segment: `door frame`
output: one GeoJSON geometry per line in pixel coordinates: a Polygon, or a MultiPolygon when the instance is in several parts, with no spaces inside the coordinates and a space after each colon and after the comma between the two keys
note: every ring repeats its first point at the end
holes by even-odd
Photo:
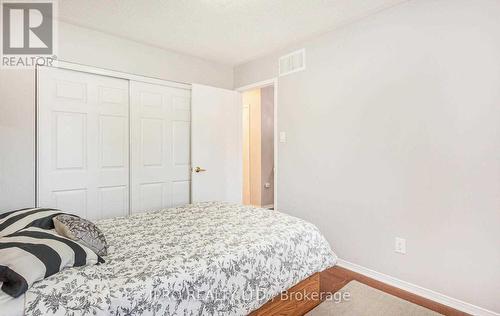
{"type": "Polygon", "coordinates": [[[36,71],[42,68],[59,68],[76,71],[105,76],[128,80],[132,81],[136,81],[166,86],[191,90],[191,83],[178,82],[166,79],[159,78],[141,75],[125,72],[104,68],[72,62],[60,60],[51,65],[35,65],[36,71]]]}
{"type": "MultiPolygon", "coordinates": [[[[278,147],[279,142],[278,135],[279,137],[278,126],[278,77],[273,78],[257,82],[234,89],[241,93],[251,90],[271,86],[273,86],[274,90],[274,147],[274,192],[273,201],[274,209],[278,211],[278,152],[279,154],[278,147]]],[[[243,104],[238,105],[243,107],[243,104]]]]}

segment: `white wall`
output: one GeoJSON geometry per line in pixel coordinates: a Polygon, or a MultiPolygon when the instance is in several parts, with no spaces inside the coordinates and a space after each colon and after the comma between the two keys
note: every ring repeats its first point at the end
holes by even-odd
{"type": "Polygon", "coordinates": [[[188,83],[195,83],[224,88],[232,88],[233,82],[233,67],[210,62],[199,58],[173,52],[95,31],[64,23],[59,23],[59,58],[63,60],[147,76],[188,83]]]}
{"type": "Polygon", "coordinates": [[[316,223],[341,258],[500,313],[500,18],[500,0],[413,0],[283,51],[237,67],[235,71],[235,88],[276,76],[278,56],[297,48],[306,47],[308,70],[279,78],[278,129],[287,132],[287,144],[279,144],[278,203],[281,210],[316,223]],[[407,239],[407,255],[396,254],[393,250],[396,235],[407,239]]]}
{"type": "MultiPolygon", "coordinates": [[[[198,83],[225,88],[231,88],[233,84],[233,70],[230,66],[213,63],[198,58],[180,54],[149,46],[113,36],[64,23],[59,23],[59,59],[74,62],[121,71],[176,81],[191,83],[198,83]]],[[[10,70],[0,69],[0,213],[9,209],[34,206],[34,70],[10,70]]]]}

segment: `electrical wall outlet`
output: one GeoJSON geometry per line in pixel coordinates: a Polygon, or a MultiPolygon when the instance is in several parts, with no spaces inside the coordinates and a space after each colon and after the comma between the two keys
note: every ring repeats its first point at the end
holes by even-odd
{"type": "Polygon", "coordinates": [[[400,237],[396,237],[395,240],[395,252],[398,253],[402,254],[406,254],[406,239],[400,237]]]}

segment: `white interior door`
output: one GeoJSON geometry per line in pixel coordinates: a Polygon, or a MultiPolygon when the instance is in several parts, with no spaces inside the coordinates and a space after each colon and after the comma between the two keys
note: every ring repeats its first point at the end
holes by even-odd
{"type": "Polygon", "coordinates": [[[242,117],[241,94],[235,91],[200,85],[192,85],[192,142],[191,151],[193,171],[192,178],[192,202],[213,201],[242,202],[242,117]],[[198,166],[202,170],[196,171],[198,166]]]}
{"type": "Polygon", "coordinates": [[[191,159],[190,155],[191,109],[191,94],[190,90],[146,83],[131,81],[130,86],[131,105],[130,109],[131,161],[131,212],[135,213],[150,210],[156,210],[190,203],[191,159]]]}
{"type": "Polygon", "coordinates": [[[129,209],[128,186],[129,180],[128,93],[128,81],[120,79],[67,70],[52,68],[42,68],[39,73],[38,116],[38,180],[37,205],[43,207],[53,207],[91,219],[96,219],[124,215],[128,214],[129,209]]]}

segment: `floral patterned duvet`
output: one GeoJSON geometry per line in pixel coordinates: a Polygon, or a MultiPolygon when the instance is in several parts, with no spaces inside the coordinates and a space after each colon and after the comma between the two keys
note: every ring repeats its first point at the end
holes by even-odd
{"type": "Polygon", "coordinates": [[[25,315],[222,315],[245,315],[258,308],[271,298],[311,275],[334,265],[336,257],[323,237],[314,225],[294,217],[275,211],[218,202],[207,202],[182,207],[118,218],[103,220],[97,223],[106,236],[110,249],[104,265],[68,269],[33,285],[25,296],[25,315]]]}

